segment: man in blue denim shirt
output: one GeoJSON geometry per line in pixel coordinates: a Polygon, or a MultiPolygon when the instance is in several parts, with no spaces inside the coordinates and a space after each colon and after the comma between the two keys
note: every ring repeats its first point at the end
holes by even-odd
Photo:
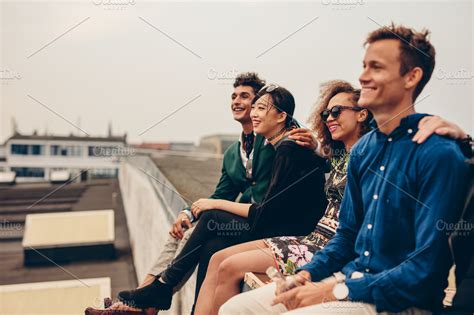
{"type": "MultiPolygon", "coordinates": [[[[427,32],[419,33],[404,27],[393,26],[373,31],[366,40],[367,48],[363,63],[364,69],[359,79],[362,87],[359,105],[368,108],[374,115],[378,128],[363,137],[352,149],[348,172],[348,180],[341,208],[340,223],[336,235],[325,248],[316,254],[311,262],[301,269],[309,273],[312,281],[319,281],[340,270],[346,276],[323,285],[325,299],[316,302],[328,301],[337,299],[363,302],[375,306],[376,311],[400,312],[405,311],[436,310],[440,308],[447,282],[448,273],[452,262],[448,247],[448,231],[438,228],[456,222],[459,217],[467,184],[468,169],[461,151],[454,141],[436,135],[431,137],[422,146],[412,142],[412,136],[416,133],[419,120],[426,115],[414,113],[414,102],[430,78],[434,67],[435,50],[427,39],[427,32]]],[[[277,296],[276,302],[284,301],[286,297],[277,296]]]]}
{"type": "MultiPolygon", "coordinates": [[[[405,314],[426,314],[441,308],[449,270],[452,262],[448,247],[448,230],[442,228],[456,222],[460,214],[467,183],[468,167],[464,162],[465,158],[455,141],[434,134],[420,146],[413,138],[418,129],[418,122],[427,115],[414,113],[415,100],[431,77],[435,62],[435,50],[427,38],[428,32],[416,32],[406,27],[393,25],[388,28],[381,28],[369,34],[366,42],[367,48],[363,63],[364,69],[359,79],[362,87],[359,105],[368,108],[374,115],[378,128],[361,138],[351,151],[346,187],[339,216],[340,224],[334,237],[293,279],[305,284],[275,296],[273,312],[296,309],[284,314],[328,314],[342,312],[349,314],[374,314],[378,312],[399,312],[405,314]],[[303,278],[312,280],[304,282],[303,278]]],[[[233,303],[246,301],[235,299],[233,303]]],[[[262,305],[261,310],[270,310],[262,305]]]]}

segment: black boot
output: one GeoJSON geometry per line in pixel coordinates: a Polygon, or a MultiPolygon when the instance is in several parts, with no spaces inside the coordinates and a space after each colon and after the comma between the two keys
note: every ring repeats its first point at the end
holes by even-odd
{"type": "Polygon", "coordinates": [[[142,288],[129,291],[122,291],[118,294],[118,298],[125,304],[132,307],[144,309],[147,308],[155,308],[161,310],[168,310],[171,306],[173,287],[167,284],[165,284],[156,279],[154,282],[142,288]]]}

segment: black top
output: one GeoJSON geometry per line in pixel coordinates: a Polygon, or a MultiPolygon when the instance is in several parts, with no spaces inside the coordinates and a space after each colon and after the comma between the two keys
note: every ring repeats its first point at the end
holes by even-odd
{"type": "Polygon", "coordinates": [[[315,155],[313,151],[303,147],[288,139],[284,139],[276,145],[276,153],[272,168],[272,174],[271,181],[264,199],[261,203],[252,204],[249,210],[248,219],[251,226],[252,237],[259,238],[278,236],[293,236],[306,235],[313,231],[317,223],[323,215],[327,205],[327,201],[324,191],[325,178],[324,173],[325,160],[315,155]]]}

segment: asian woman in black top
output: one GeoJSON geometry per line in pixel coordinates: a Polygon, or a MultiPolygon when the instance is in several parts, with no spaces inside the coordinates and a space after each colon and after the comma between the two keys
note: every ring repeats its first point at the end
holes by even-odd
{"type": "Polygon", "coordinates": [[[166,309],[170,308],[173,291],[172,289],[203,255],[211,256],[219,249],[242,243],[267,237],[291,235],[306,235],[312,231],[324,213],[327,203],[324,191],[324,159],[316,156],[314,152],[299,145],[287,138],[288,132],[298,125],[292,116],[296,107],[292,94],[284,88],[276,85],[268,85],[261,89],[255,98],[251,113],[254,132],[263,135],[275,149],[276,153],[272,168],[272,177],[264,201],[260,203],[246,204],[213,199],[200,199],[192,205],[192,211],[199,219],[194,231],[182,251],[170,266],[152,284],[136,290],[120,292],[118,297],[124,303],[134,307],[143,309],[148,308],[166,309]],[[217,239],[220,247],[206,245],[210,243],[216,244],[217,239]]]}

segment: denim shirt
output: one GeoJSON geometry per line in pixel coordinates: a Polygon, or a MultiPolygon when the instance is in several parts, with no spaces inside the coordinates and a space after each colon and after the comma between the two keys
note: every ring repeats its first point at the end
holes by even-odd
{"type": "Polygon", "coordinates": [[[448,273],[452,263],[448,246],[449,224],[455,223],[461,212],[463,200],[468,181],[468,168],[465,159],[455,141],[434,134],[422,144],[413,143],[412,136],[416,133],[418,122],[427,114],[414,114],[402,119],[400,125],[388,136],[376,129],[362,137],[352,149],[348,169],[347,183],[340,211],[340,222],[335,236],[323,249],[315,254],[311,262],[301,268],[311,273],[312,281],[318,281],[342,270],[346,277],[350,300],[375,304],[377,311],[398,312],[411,307],[433,310],[440,308],[447,282],[448,273]]]}

